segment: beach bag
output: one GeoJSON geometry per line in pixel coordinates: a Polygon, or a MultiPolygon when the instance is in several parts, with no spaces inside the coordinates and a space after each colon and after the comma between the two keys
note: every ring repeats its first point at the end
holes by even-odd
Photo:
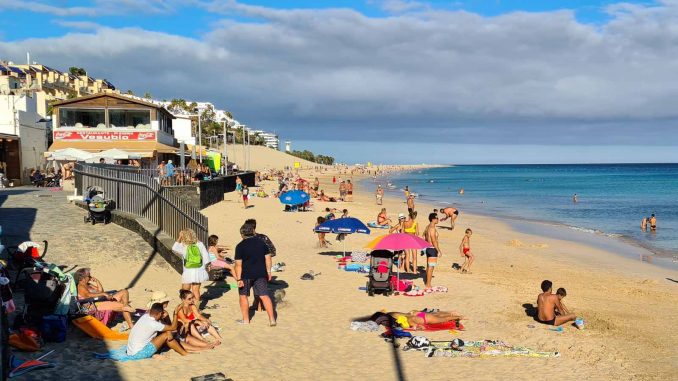
{"type": "Polygon", "coordinates": [[[42,320],[40,329],[42,337],[45,341],[52,342],[60,343],[66,340],[66,336],[68,324],[67,316],[63,315],[50,315],[42,317],[42,320]]]}
{"type": "Polygon", "coordinates": [[[184,261],[184,268],[198,268],[202,267],[202,255],[199,248],[196,244],[192,244],[187,247],[186,251],[186,255],[184,261]]]}

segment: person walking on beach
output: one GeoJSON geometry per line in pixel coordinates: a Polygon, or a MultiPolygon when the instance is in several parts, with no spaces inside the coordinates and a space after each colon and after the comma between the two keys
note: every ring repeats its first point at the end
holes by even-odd
{"type": "Polygon", "coordinates": [[[273,328],[276,324],[272,302],[268,294],[268,283],[271,279],[271,267],[272,263],[270,254],[268,254],[269,249],[263,241],[255,236],[255,231],[250,224],[243,224],[240,230],[242,241],[235,247],[235,275],[239,290],[239,302],[242,314],[242,319],[237,322],[241,324],[249,324],[250,322],[248,297],[250,293],[250,289],[254,288],[254,295],[260,298],[269,318],[269,323],[273,328]]]}
{"type": "Polygon", "coordinates": [[[240,202],[240,199],[242,196],[243,183],[241,178],[238,176],[236,176],[236,180],[235,189],[238,195],[238,202],[240,202]]]}
{"type": "Polygon", "coordinates": [[[650,225],[650,229],[653,231],[655,231],[657,227],[657,220],[654,213],[653,213],[650,218],[649,221],[650,225]]]}
{"type": "Polygon", "coordinates": [[[180,289],[187,290],[191,290],[194,295],[196,300],[200,300],[200,289],[201,283],[206,281],[210,278],[206,269],[210,262],[209,254],[204,244],[198,241],[195,231],[191,229],[185,229],[180,232],[177,240],[171,250],[181,257],[183,261],[182,285],[180,289]]]}
{"type": "Polygon", "coordinates": [[[383,189],[381,185],[378,185],[375,194],[376,200],[376,204],[378,205],[382,205],[383,201],[383,197],[384,193],[383,189]]]}
{"type": "Polygon", "coordinates": [[[246,209],[248,208],[249,193],[249,189],[248,186],[243,184],[242,191],[242,198],[245,210],[246,209]]]}
{"type": "Polygon", "coordinates": [[[434,270],[437,265],[438,258],[442,257],[442,252],[439,247],[438,234],[436,227],[438,221],[438,217],[437,213],[430,213],[428,218],[430,223],[426,228],[424,234],[424,239],[434,247],[426,248],[425,252],[427,260],[427,265],[425,279],[425,285],[426,289],[430,289],[434,270]]]}
{"type": "MultiPolygon", "coordinates": [[[[251,226],[254,231],[255,237],[261,239],[266,245],[268,251],[267,252],[270,256],[272,258],[276,256],[276,248],[270,238],[265,234],[259,233],[256,231],[257,223],[255,219],[247,219],[244,223],[251,226]]],[[[260,311],[264,308],[259,297],[255,296],[254,301],[252,308],[260,311]]]]}
{"type": "Polygon", "coordinates": [[[443,222],[450,218],[451,224],[450,230],[454,230],[455,226],[456,220],[458,217],[459,213],[458,209],[457,209],[453,207],[444,207],[440,209],[440,213],[444,214],[445,216],[439,222],[443,222]]]}
{"type": "Polygon", "coordinates": [[[320,183],[318,178],[316,176],[313,183],[313,190],[317,192],[319,189],[319,187],[320,183]]]}
{"type": "Polygon", "coordinates": [[[560,296],[552,293],[552,282],[548,280],[544,280],[541,284],[542,293],[538,295],[537,302],[537,319],[540,323],[553,326],[559,326],[570,321],[576,321],[576,315],[570,312],[562,305],[560,296]]]}
{"type": "Polygon", "coordinates": [[[410,213],[414,212],[415,208],[415,204],[414,202],[415,196],[411,194],[407,197],[407,204],[408,212],[410,213]]]}
{"type": "Polygon", "coordinates": [[[346,185],[344,181],[341,181],[339,187],[339,197],[341,201],[346,201],[346,185]]]}
{"type": "Polygon", "coordinates": [[[472,231],[470,228],[466,228],[465,234],[459,247],[459,250],[462,258],[464,258],[464,262],[461,267],[460,272],[463,274],[471,274],[470,268],[475,258],[471,250],[470,239],[472,235],[472,231]]]}

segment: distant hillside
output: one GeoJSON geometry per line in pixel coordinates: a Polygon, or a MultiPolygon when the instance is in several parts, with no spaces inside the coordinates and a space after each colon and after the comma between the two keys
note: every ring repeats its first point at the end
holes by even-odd
{"type": "MultiPolygon", "coordinates": [[[[250,169],[261,170],[274,168],[275,169],[282,169],[286,166],[292,167],[296,161],[304,168],[318,166],[319,164],[297,158],[281,151],[274,150],[264,146],[249,146],[250,156],[250,169]]],[[[244,162],[243,149],[243,145],[229,145],[227,152],[228,156],[228,160],[237,164],[239,168],[245,168],[244,162]]]]}

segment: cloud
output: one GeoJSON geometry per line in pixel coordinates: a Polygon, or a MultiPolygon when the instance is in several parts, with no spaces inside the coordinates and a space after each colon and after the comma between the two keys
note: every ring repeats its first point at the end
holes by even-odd
{"type": "Polygon", "coordinates": [[[82,6],[75,7],[55,6],[43,1],[30,1],[0,0],[0,8],[26,11],[38,13],[45,13],[61,17],[84,16],[89,16],[94,17],[98,16],[124,14],[128,12],[135,11],[146,13],[164,13],[174,11],[180,3],[178,0],[118,0],[114,1],[106,0],[94,0],[91,6],[84,7],[82,6]]]}
{"type": "Polygon", "coordinates": [[[103,25],[88,21],[71,21],[59,19],[52,22],[60,26],[73,29],[88,30],[93,30],[105,27],[103,25]]]}
{"type": "Polygon", "coordinates": [[[382,18],[370,17],[350,9],[276,9],[227,1],[203,2],[205,9],[225,16],[197,39],[134,28],[103,28],[69,34],[56,38],[0,42],[0,57],[18,60],[29,50],[35,59],[54,67],[84,66],[92,75],[109,79],[121,89],[133,88],[138,94],[148,91],[160,98],[178,97],[210,101],[233,112],[237,119],[253,127],[277,131],[290,139],[390,141],[395,140],[506,144],[674,144],[678,139],[678,110],[673,103],[678,96],[678,82],[672,80],[678,70],[678,4],[672,0],[649,6],[609,6],[610,20],[597,26],[578,22],[571,11],[536,13],[517,12],[489,18],[463,11],[421,11],[382,18]]]}
{"type": "Polygon", "coordinates": [[[419,11],[427,9],[431,9],[429,5],[425,3],[419,1],[401,0],[384,0],[380,2],[380,7],[385,11],[391,13],[403,13],[413,11],[419,11]]]}

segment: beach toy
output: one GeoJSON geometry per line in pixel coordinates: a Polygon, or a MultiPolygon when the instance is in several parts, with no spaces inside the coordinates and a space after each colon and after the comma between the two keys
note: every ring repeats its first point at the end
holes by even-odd
{"type": "Polygon", "coordinates": [[[83,317],[72,320],[73,324],[88,335],[94,338],[104,340],[127,340],[130,333],[121,333],[114,331],[92,316],[85,316],[83,317]]]}
{"type": "Polygon", "coordinates": [[[561,326],[559,327],[549,328],[550,331],[559,332],[563,332],[563,327],[561,326]]]}
{"type": "Polygon", "coordinates": [[[581,330],[585,329],[584,328],[584,322],[583,318],[580,318],[580,317],[576,319],[574,323],[577,328],[581,330]]]}
{"type": "Polygon", "coordinates": [[[41,360],[54,352],[53,350],[36,359],[28,359],[28,360],[19,358],[18,356],[12,355],[9,363],[11,371],[9,372],[8,377],[11,378],[16,377],[34,370],[49,368],[52,368],[56,366],[55,364],[47,362],[41,360]]]}

